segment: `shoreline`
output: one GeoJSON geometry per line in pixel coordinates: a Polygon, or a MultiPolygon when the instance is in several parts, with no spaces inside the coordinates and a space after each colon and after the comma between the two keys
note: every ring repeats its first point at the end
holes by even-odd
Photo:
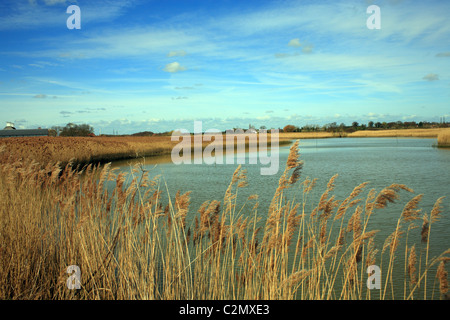
{"type": "Polygon", "coordinates": [[[440,132],[446,130],[450,130],[445,128],[431,128],[429,129],[404,129],[382,130],[361,130],[350,133],[342,132],[300,132],[284,133],[280,133],[280,138],[302,139],[335,138],[357,138],[362,137],[366,138],[375,137],[401,137],[424,138],[437,138],[440,132]]]}
{"type": "MultiPolygon", "coordinates": [[[[110,162],[127,160],[139,158],[170,155],[174,147],[181,141],[171,141],[171,136],[162,136],[140,137],[131,136],[109,137],[28,137],[6,138],[0,139],[0,158],[0,162],[4,162],[9,156],[24,159],[31,159],[43,165],[54,165],[59,162],[60,167],[64,167],[71,162],[73,166],[85,166],[89,164],[102,164],[110,162]]],[[[437,147],[450,148],[450,129],[439,128],[431,129],[409,129],[387,130],[367,130],[344,134],[328,132],[311,132],[279,133],[279,146],[291,144],[294,140],[301,139],[350,138],[434,138],[438,139],[437,147]]],[[[202,150],[212,143],[203,141],[202,150]]],[[[271,141],[269,133],[267,140],[268,148],[271,141]]],[[[249,146],[247,139],[245,143],[246,151],[249,146]]],[[[193,147],[190,152],[195,152],[193,147]]]]}

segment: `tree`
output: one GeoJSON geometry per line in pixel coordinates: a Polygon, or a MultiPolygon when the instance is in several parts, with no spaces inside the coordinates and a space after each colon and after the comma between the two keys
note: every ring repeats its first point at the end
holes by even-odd
{"type": "Polygon", "coordinates": [[[374,126],[374,122],[373,121],[369,121],[368,124],[368,128],[372,129],[374,126]]]}
{"type": "Polygon", "coordinates": [[[87,124],[83,124],[79,125],[71,123],[69,123],[60,131],[60,136],[83,136],[85,137],[94,135],[94,131],[93,127],[87,124]]]}
{"type": "Polygon", "coordinates": [[[332,132],[336,132],[338,127],[337,128],[337,123],[335,122],[331,123],[329,123],[325,125],[324,125],[323,129],[325,130],[323,131],[332,132]]]}
{"type": "Polygon", "coordinates": [[[295,132],[297,129],[298,128],[293,125],[287,125],[283,128],[283,132],[295,132]]]}
{"type": "Polygon", "coordinates": [[[54,130],[56,134],[56,136],[58,136],[62,130],[63,128],[60,126],[53,126],[52,125],[51,130],[54,130]]]}
{"type": "Polygon", "coordinates": [[[301,131],[306,132],[312,132],[319,131],[320,128],[319,125],[307,125],[309,124],[306,125],[302,127],[301,131]]]}

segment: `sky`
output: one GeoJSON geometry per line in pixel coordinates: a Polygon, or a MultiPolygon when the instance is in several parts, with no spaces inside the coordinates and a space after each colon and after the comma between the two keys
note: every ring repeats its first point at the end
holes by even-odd
{"type": "Polygon", "coordinates": [[[194,121],[202,121],[203,130],[257,127],[282,128],[288,124],[301,127],[309,124],[344,123],[378,121],[439,121],[443,116],[450,119],[450,26],[448,20],[450,1],[414,1],[390,0],[380,1],[212,0],[120,0],[75,1],[55,0],[1,0],[0,5],[0,127],[14,121],[16,128],[64,126],[68,123],[87,123],[93,126],[96,134],[129,134],[142,131],[162,132],[178,129],[193,130],[194,121]],[[367,20],[373,15],[366,10],[371,4],[380,7],[380,29],[367,28],[367,20]],[[72,22],[73,12],[66,10],[71,4],[80,8],[80,29],[68,28],[67,21],[72,22]]]}

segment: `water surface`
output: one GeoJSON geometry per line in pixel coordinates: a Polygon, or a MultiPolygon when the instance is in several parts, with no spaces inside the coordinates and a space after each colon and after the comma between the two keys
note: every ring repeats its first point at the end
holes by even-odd
{"type": "MultiPolygon", "coordinates": [[[[300,158],[304,163],[300,183],[305,177],[318,178],[316,189],[309,204],[310,209],[317,205],[317,200],[325,189],[328,181],[333,175],[338,174],[334,193],[337,199],[342,200],[350,194],[354,187],[364,182],[370,182],[364,195],[373,187],[378,191],[394,183],[404,184],[414,190],[414,195],[402,190],[398,202],[378,211],[371,217],[370,230],[382,230],[376,236],[378,248],[381,252],[382,245],[387,236],[394,231],[402,209],[409,200],[418,193],[424,195],[420,205],[422,212],[429,214],[436,200],[442,196],[447,196],[443,203],[444,211],[440,222],[432,225],[431,240],[431,256],[439,254],[450,247],[450,214],[449,210],[450,196],[450,150],[433,147],[436,139],[394,138],[331,138],[300,140],[300,158]]],[[[171,162],[170,156],[145,159],[145,169],[150,170],[150,176],[162,175],[166,185],[162,185],[172,197],[179,189],[181,193],[191,191],[190,213],[195,213],[203,202],[209,200],[222,200],[237,164],[186,164],[176,165],[171,162]]],[[[264,218],[267,213],[267,209],[277,187],[279,178],[284,169],[289,152],[290,144],[279,148],[279,172],[275,175],[265,176],[260,174],[261,164],[249,164],[248,157],[254,157],[258,154],[246,154],[247,162],[241,166],[247,170],[248,187],[239,190],[238,209],[251,194],[258,194],[260,203],[258,214],[264,218]]],[[[112,166],[127,171],[138,160],[114,162],[112,166]]],[[[408,237],[409,246],[414,242],[420,244],[420,232],[419,228],[408,237]]],[[[297,199],[301,199],[301,189],[297,187],[290,191],[297,199]]],[[[242,213],[251,212],[252,202],[242,213]]],[[[403,252],[398,257],[399,262],[403,263],[403,252]]],[[[435,278],[433,273],[429,278],[435,278]]]]}

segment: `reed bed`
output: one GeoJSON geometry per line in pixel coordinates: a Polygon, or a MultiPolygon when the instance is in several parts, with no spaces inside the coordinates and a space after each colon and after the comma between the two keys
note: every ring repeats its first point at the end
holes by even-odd
{"type": "Polygon", "coordinates": [[[445,129],[447,130],[442,130],[439,134],[437,138],[437,146],[439,147],[450,148],[450,129],[445,129]]]}
{"type": "MultiPolygon", "coordinates": [[[[166,155],[170,155],[175,146],[182,141],[181,139],[172,141],[170,136],[153,136],[149,137],[127,136],[120,136],[116,137],[28,137],[6,138],[0,139],[0,147],[4,147],[5,151],[0,157],[0,162],[6,161],[9,156],[18,159],[28,159],[36,161],[42,165],[59,163],[63,167],[70,163],[83,166],[92,163],[107,163],[113,161],[136,158],[141,158],[166,155]]],[[[211,144],[218,146],[217,142],[212,137],[208,139],[201,139],[200,145],[202,149],[211,144]]],[[[250,141],[249,136],[245,134],[244,147],[248,150],[250,141]]],[[[191,150],[193,153],[195,144],[193,136],[188,136],[191,140],[191,150]]],[[[267,146],[271,147],[271,135],[267,134],[267,146]]],[[[288,144],[291,140],[281,140],[279,144],[288,144]]],[[[222,136],[223,144],[223,150],[225,153],[225,145],[226,139],[222,136]]],[[[235,150],[236,148],[238,139],[235,138],[235,150]]],[[[259,135],[255,135],[258,144],[259,135]]]]}
{"type": "Polygon", "coordinates": [[[401,184],[393,184],[379,191],[372,189],[363,197],[369,183],[361,183],[344,199],[337,199],[333,192],[338,176],[332,176],[316,204],[311,200],[316,188],[316,179],[301,178],[302,162],[299,157],[298,140],[292,147],[267,212],[259,212],[257,194],[241,200],[239,189],[246,188],[248,183],[245,170],[238,166],[224,190],[223,199],[206,201],[198,208],[190,209],[190,192],[167,195],[167,203],[162,202],[162,196],[167,190],[163,177],[154,177],[141,165],[134,166],[129,174],[111,169],[110,165],[88,165],[78,169],[69,163],[64,167],[48,164],[43,168],[35,161],[5,156],[0,165],[0,299],[315,299],[437,299],[446,295],[448,290],[446,264],[450,259],[450,248],[435,257],[430,255],[431,235],[443,212],[443,198],[438,198],[430,213],[422,213],[419,208],[422,195],[412,196],[397,217],[397,225],[381,247],[377,247],[374,240],[379,231],[371,227],[371,218],[403,195],[414,191],[401,184]],[[368,265],[378,265],[382,272],[380,289],[366,290],[367,269],[368,265]],[[81,289],[69,290],[67,286],[67,267],[75,264],[81,268],[81,289]],[[402,296],[393,294],[393,283],[404,285],[402,296]],[[407,240],[414,235],[422,237],[421,245],[412,244],[407,240]],[[394,275],[398,269],[405,271],[401,280],[394,275]],[[398,263],[399,255],[404,255],[405,263],[398,263]]]}
{"type": "Polygon", "coordinates": [[[281,141],[286,140],[307,139],[315,139],[328,138],[339,137],[340,133],[326,132],[283,132],[279,134],[280,140],[281,141]]]}
{"type": "Polygon", "coordinates": [[[326,138],[347,137],[351,138],[360,137],[405,137],[428,138],[436,138],[439,134],[447,129],[435,128],[430,128],[428,129],[408,129],[376,130],[360,130],[353,132],[349,133],[341,132],[307,132],[285,133],[280,133],[280,140],[287,139],[309,139],[326,138]]]}
{"type": "Polygon", "coordinates": [[[63,167],[70,162],[75,162],[81,165],[99,162],[108,162],[123,159],[168,154],[177,143],[171,141],[170,136],[140,137],[127,136],[125,137],[28,137],[6,138],[0,139],[0,147],[5,146],[5,151],[0,159],[1,162],[5,161],[8,156],[18,159],[31,159],[43,165],[52,164],[59,162],[63,167]]]}
{"type": "Polygon", "coordinates": [[[426,129],[404,129],[382,130],[360,130],[349,134],[348,137],[405,137],[428,138],[436,138],[441,131],[446,130],[441,128],[430,128],[426,129]]]}

